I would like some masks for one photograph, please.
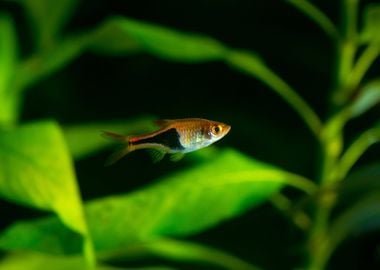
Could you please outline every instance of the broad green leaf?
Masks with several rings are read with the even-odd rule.
[[[114,17],[99,28],[99,32],[95,32],[91,46],[99,51],[106,51],[112,53],[129,52],[139,49],[165,59],[172,60],[190,62],[194,62],[216,60],[220,60],[223,56],[226,50],[220,43],[213,39],[206,36],[180,32],[156,25],[143,22],[122,17]]]
[[[0,132],[0,197],[10,201],[41,209],[55,212],[63,223],[71,229],[84,237],[86,241],[85,248],[90,249],[87,228],[84,218],[81,200],[77,185],[71,160],[59,127],[53,122],[37,122],[9,131]]]
[[[379,31],[380,27],[380,4],[376,3],[373,3],[366,6],[363,13],[363,27],[360,38],[362,42],[366,43],[375,42],[380,42],[380,35]]]
[[[311,193],[315,191],[315,185],[299,176],[291,174],[269,165],[250,158],[233,150],[225,150],[202,164],[161,179],[151,186],[134,193],[100,199],[87,203],[85,209],[90,231],[97,251],[110,251],[143,241],[147,241],[162,236],[186,236],[200,232],[218,224],[224,220],[238,216],[248,209],[261,204],[278,191],[286,184],[292,185]],[[79,250],[76,240],[77,236],[68,232],[55,218],[48,218],[37,221],[17,223],[6,230],[0,237],[0,247],[4,249],[14,249],[37,250],[45,252],[54,252],[67,251],[73,254]],[[20,242],[20,235],[26,236]],[[45,246],[40,243],[51,243]]]
[[[46,253],[57,255],[65,254],[69,255],[78,254],[81,252],[83,239],[81,235],[65,227],[59,219],[55,217],[50,217],[28,222],[18,222],[2,232],[0,242],[0,249],[12,251],[18,251],[29,250],[37,252]]]
[[[59,33],[68,21],[70,18],[78,2],[77,0],[62,0],[58,1],[42,0],[23,0],[21,1],[25,8],[25,12],[26,12],[32,24],[33,29],[37,39],[37,43],[41,49],[46,49],[52,46],[57,40]]]
[[[101,131],[110,131],[123,134],[136,134],[150,131],[153,127],[153,117],[141,117],[136,119],[102,122],[91,123],[68,126],[64,127],[64,134],[70,151],[75,159],[80,159],[88,156],[108,146],[110,142],[100,136]]]
[[[16,35],[13,21],[10,16],[4,14],[0,14],[0,126],[8,126],[14,124],[17,118],[18,114],[18,102],[19,102],[17,93],[11,91],[15,90],[11,85],[14,78],[15,69],[17,62],[17,48]]]
[[[374,106],[375,105],[379,103],[380,99],[380,79],[379,79],[372,81],[366,85],[365,85],[361,91],[359,96],[355,101],[352,106],[352,117],[356,117],[364,113]]]
[[[87,206],[86,211],[90,224],[95,218],[104,221],[98,226],[90,226],[91,233],[94,237],[96,248],[100,250],[112,248],[119,245],[124,245],[137,240],[148,239],[157,236],[179,236],[197,233],[217,224],[223,220],[239,215],[247,209],[264,201],[280,189],[287,181],[287,177],[284,172],[273,167],[251,159],[232,150],[228,150],[220,154],[208,163],[199,166],[163,179],[153,186],[126,196],[117,196],[93,202]],[[108,238],[98,237],[107,232]],[[126,219],[120,220],[120,212]],[[109,234],[112,229],[115,234]]]

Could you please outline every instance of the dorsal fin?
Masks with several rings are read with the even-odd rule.
[[[155,120],[155,124],[162,128],[163,128],[167,127],[173,123],[173,120],[163,119],[157,119],[159,120]]]

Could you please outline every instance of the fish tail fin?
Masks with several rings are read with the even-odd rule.
[[[112,132],[106,131],[102,131],[101,136],[105,138],[113,141],[116,142],[125,144],[128,143],[130,137],[126,136]]]
[[[105,166],[109,166],[113,164],[132,151],[133,151],[129,142],[130,137],[111,132],[105,131],[103,131],[101,135],[105,138],[113,141],[119,144],[118,148],[106,159]]]

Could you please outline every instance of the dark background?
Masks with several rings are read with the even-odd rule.
[[[201,117],[225,122],[233,126],[230,134],[217,145],[224,147],[233,147],[258,159],[311,178],[315,177],[318,160],[318,144],[296,113],[278,96],[267,87],[253,78],[237,72],[221,62],[211,62],[203,64],[182,64],[164,61],[146,54],[141,54],[125,57],[109,57],[85,53],[62,70],[36,84],[27,92],[22,114],[22,121],[49,118],[54,118],[64,125],[69,124],[127,118],[146,114],[164,118]],[[206,34],[219,40],[230,47],[251,50],[259,54],[271,68],[291,85],[316,111],[324,119],[328,116],[329,108],[328,98],[334,71],[334,46],[325,34],[306,17],[291,6],[280,0],[258,1],[247,0],[165,1],[92,1],[88,0],[81,2],[65,30],[66,33],[85,31],[98,25],[109,16],[121,15],[154,23],[183,31]],[[268,203],[233,220],[227,222],[189,239],[221,248],[266,269],[291,269],[303,264],[304,254],[304,235],[288,219]],[[104,152],[76,163],[78,180],[85,200],[118,193],[125,193],[149,184],[157,177],[173,170],[186,166],[186,162],[175,164],[164,161],[158,166],[153,164],[145,153],[137,153],[124,159],[111,168],[103,168],[102,163],[109,152]],[[380,238],[378,232],[348,239],[332,259],[331,269],[370,269],[380,262]],[[16,20],[22,46],[22,54],[27,55],[32,49],[30,31],[20,6],[10,1],[3,1],[0,7],[11,12]],[[42,213],[0,201],[0,229],[17,220],[43,215]],[[379,117],[379,107],[348,124],[346,137],[349,142],[364,128],[368,128]],[[339,22],[339,1],[314,1],[335,22]],[[357,166],[378,160],[379,147],[373,147]],[[285,194],[298,199],[298,192],[286,189]],[[379,61],[369,74],[378,74]],[[195,269],[184,264],[180,269]],[[362,5],[372,1],[361,1]],[[135,262],[140,266],[146,262]],[[123,180],[127,174],[129,181]]]

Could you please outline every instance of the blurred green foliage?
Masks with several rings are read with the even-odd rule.
[[[315,22],[331,39],[336,48],[336,70],[330,96],[331,114],[324,121],[299,94],[267,65],[257,53],[232,48],[208,36],[182,32],[121,16],[114,16],[99,26],[81,33],[63,34],[63,30],[79,2],[72,0],[59,1],[37,0],[18,1],[31,25],[34,52],[20,58],[19,46],[13,19],[9,14],[0,13],[0,197],[7,201],[50,212],[56,215],[27,221],[18,221],[0,233],[0,248],[6,252],[0,264],[0,269],[39,269],[43,266],[52,269],[118,269],[111,266],[113,258],[136,258],[153,255],[178,262],[184,261],[229,269],[260,269],[254,265],[215,248],[178,239],[202,232],[267,201],[282,210],[305,235],[305,269],[315,270],[326,268],[333,253],[342,242],[352,234],[380,228],[379,190],[369,191],[364,198],[333,215],[339,197],[343,192],[353,166],[369,147],[380,140],[380,127],[376,125],[364,131],[348,145],[344,141],[344,127],[351,119],[362,115],[378,104],[380,97],[380,78],[364,78],[380,52],[379,15],[380,5],[370,4],[363,11],[363,27],[358,29],[359,2],[355,0],[342,0],[342,27],[338,28],[318,7],[305,0],[287,1]],[[27,123],[19,122],[25,92],[35,83],[46,78],[54,72],[66,66],[86,51],[109,56],[124,56],[144,52],[161,59],[191,64],[222,60],[234,69],[257,79],[284,99],[300,117],[318,142],[321,150],[321,165],[315,178],[311,180],[254,159],[233,149],[220,150],[212,148],[192,155],[190,165],[172,173],[168,173],[149,186],[126,194],[108,196],[85,202],[81,199],[73,165],[74,160],[86,159],[110,144],[99,136],[100,129],[129,133],[151,130],[154,117],[144,116],[113,122],[102,121],[61,127],[54,119]],[[292,186],[303,192],[295,199],[286,197],[281,191],[284,186]],[[312,210],[302,205],[305,200],[313,205]],[[141,269],[170,269],[164,267]]]

